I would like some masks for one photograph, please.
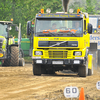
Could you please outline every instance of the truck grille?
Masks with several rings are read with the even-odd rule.
[[[49,58],[67,58],[67,51],[49,51]]]

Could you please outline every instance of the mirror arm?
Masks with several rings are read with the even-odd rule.
[[[32,27],[29,29],[30,33],[33,33],[34,31],[33,32]]]
[[[88,30],[86,30],[83,32],[86,36],[87,33],[85,32]]]

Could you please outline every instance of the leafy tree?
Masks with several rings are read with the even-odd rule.
[[[27,21],[29,20],[31,20],[36,17],[34,16],[39,12],[41,8],[44,8],[44,12],[46,13],[46,9],[49,8],[51,9],[51,13],[55,13],[59,11],[59,12],[62,11],[62,1],[60,0],[0,0],[0,20],[6,21],[10,21],[11,17],[12,18],[14,19],[13,23],[19,25],[20,22],[22,27],[21,30],[21,32],[23,37],[26,37],[26,29]],[[87,12],[92,14],[96,14],[100,13],[99,10],[100,12],[100,6],[99,8],[100,2],[97,2],[100,0],[86,0],[86,4],[85,6],[80,4],[80,2],[75,2],[69,6],[69,8],[73,8],[75,13],[77,12],[77,8],[80,8],[83,12]],[[16,33],[14,28],[13,26],[13,30],[10,31],[10,35],[11,33],[12,35],[17,37],[18,35],[17,31]]]
[[[80,2],[76,2],[78,1],[74,2],[69,6],[69,9],[73,9],[75,14],[76,12],[77,14],[77,9],[79,9],[84,12],[86,11],[84,6],[79,6],[81,5]]]
[[[70,10],[70,8],[74,9],[74,13],[76,13],[78,8],[83,12],[86,12],[90,14],[96,14],[100,13],[99,9],[100,11],[100,5],[99,7],[100,3],[100,2],[97,1],[99,0],[86,0],[86,4],[84,5],[81,4],[82,0],[79,2],[76,1],[72,3],[69,7]],[[80,5],[81,5],[81,6],[80,7]]]
[[[91,14],[97,14],[97,12],[95,8],[97,3],[97,0],[86,0],[86,12],[87,12]]]
[[[61,2],[62,4],[61,0],[47,0],[49,1],[45,0],[0,0],[0,19],[4,21],[10,21],[11,18],[13,18],[13,23],[19,25],[19,23],[21,23],[22,29],[21,28],[22,35],[23,37],[27,37],[25,36],[26,32],[26,24],[28,20],[33,20],[31,19],[35,18],[36,13],[38,13],[42,7],[43,8],[44,8],[45,13],[46,11],[47,10],[45,9],[50,8],[53,14],[54,13],[57,11],[62,11],[62,6]],[[12,35],[17,37],[18,36],[17,31],[16,33],[14,28],[13,26],[13,30],[10,31],[10,35],[11,33]]]

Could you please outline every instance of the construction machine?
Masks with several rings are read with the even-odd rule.
[[[25,64],[23,56],[23,51],[22,51],[20,47],[19,49],[19,44],[15,44],[14,37],[10,36],[9,33],[9,32],[12,28],[10,27],[15,26],[16,31],[18,31],[19,32],[19,36],[20,35],[19,29],[17,25],[18,24],[13,24],[13,22],[11,21],[0,21],[0,65],[3,66],[24,66]]]

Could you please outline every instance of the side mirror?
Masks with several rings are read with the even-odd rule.
[[[31,33],[31,21],[28,21],[27,24],[27,35],[30,35]]]
[[[88,33],[91,34],[92,34],[92,24],[89,23],[88,26]]]
[[[17,31],[19,31],[19,27],[17,26],[15,26],[15,31],[19,32]]]

